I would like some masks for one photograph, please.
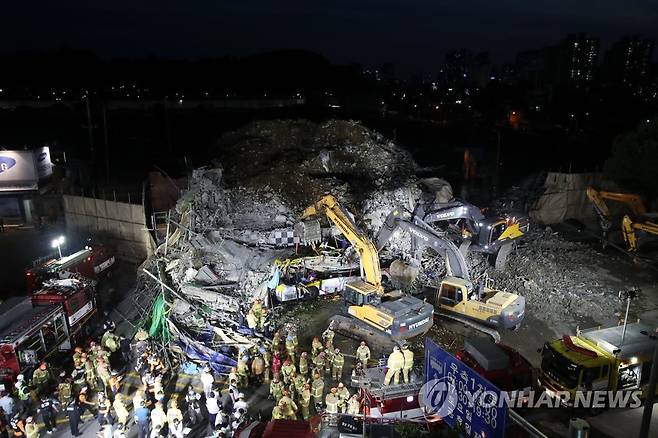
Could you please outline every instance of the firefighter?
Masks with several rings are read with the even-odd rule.
[[[300,374],[295,374],[292,378],[292,386],[294,386],[295,392],[298,396],[301,394],[303,389],[306,382],[306,379]]]
[[[119,347],[119,339],[112,328],[108,329],[103,335],[101,339],[101,346],[106,349],[110,352],[113,353],[117,351]]]
[[[342,374],[344,363],[344,355],[341,353],[339,348],[334,349],[334,354],[332,364],[332,377],[334,381],[338,381],[342,378]]]
[[[290,396],[289,391],[285,390],[283,392],[283,396],[278,403],[286,403],[288,411],[283,413],[289,418],[294,420],[296,417],[296,412],[298,408],[296,404]]]
[[[300,401],[301,413],[304,420],[308,420],[310,416],[309,408],[310,404],[311,396],[311,384],[305,383],[302,390],[299,395]]]
[[[308,373],[308,353],[306,352],[302,352],[300,356],[299,363],[299,373],[306,378],[306,377]]]
[[[283,377],[283,380],[286,385],[289,385],[291,380],[292,374],[296,372],[296,368],[294,364],[289,360],[291,359],[286,359],[282,368],[281,369],[281,373]]]
[[[84,364],[82,363],[72,371],[71,376],[73,383],[72,391],[78,393],[82,387],[86,385],[86,378]]]
[[[246,354],[242,354],[240,358],[237,363],[237,367],[238,383],[240,387],[244,387],[249,385],[249,368],[248,364],[249,358]]]
[[[276,404],[273,409],[272,411],[271,418],[273,421],[285,419],[284,412],[288,411],[287,410],[287,407],[285,403],[281,404]]]
[[[114,420],[110,410],[111,404],[107,397],[105,393],[101,391],[98,393],[97,412],[97,419],[100,426],[104,426],[106,423],[110,425],[114,425]]]
[[[281,348],[281,339],[282,335],[280,331],[276,331],[273,336],[272,341],[272,348],[274,352],[279,352]]]
[[[355,394],[350,397],[347,403],[347,413],[350,415],[356,415],[360,414],[360,402],[358,398],[358,394],[355,393]]]
[[[286,351],[288,355],[288,357],[293,363],[295,360],[295,355],[296,351],[295,350],[296,348],[294,340],[292,334],[288,334],[286,338],[285,345]]]
[[[101,357],[97,360],[96,373],[101,382],[102,382],[103,390],[106,394],[110,392],[110,382],[111,374],[106,360]]]
[[[283,390],[283,386],[281,382],[279,380],[277,376],[275,376],[270,384],[270,393],[271,397],[275,400],[275,403],[278,403],[282,396]]]
[[[33,385],[35,385],[38,395],[48,394],[48,386],[51,379],[47,364],[44,362],[33,372],[32,381]]]
[[[356,359],[360,362],[361,362],[363,369],[367,368],[367,364],[369,359],[371,358],[371,354],[370,350],[365,341],[361,341],[360,346],[357,348],[356,353]]]
[[[388,358],[387,365],[388,369],[384,381],[384,385],[389,385],[393,377],[394,384],[399,384],[400,373],[403,367],[404,363],[404,355],[400,352],[400,348],[396,345],[391,353]]]
[[[312,341],[311,348],[312,346],[312,359],[314,360],[317,355],[321,352],[322,352],[324,347],[318,337],[314,337]]]
[[[325,370],[326,374],[330,375],[331,373],[331,369],[333,362],[333,358],[335,351],[331,342],[327,342],[326,347],[324,351],[325,357]]]
[[[339,381],[336,394],[339,400],[338,405],[341,413],[345,413],[347,409],[347,403],[350,397],[350,393],[348,389],[344,385],[341,381],[340,383]]]
[[[261,346],[259,349],[259,353],[260,353],[264,363],[263,382],[265,384],[269,383],[271,379],[270,375],[270,371],[272,358],[268,348]]]
[[[324,377],[325,369],[325,353],[326,352],[322,351],[313,359],[314,368],[314,372],[319,373]]]
[[[256,382],[262,383],[264,379],[263,375],[265,370],[265,366],[263,357],[259,354],[255,356],[252,362],[251,367],[252,376]]]
[[[115,399],[112,405],[114,409],[119,424],[121,424],[125,427],[128,423],[130,415],[125,404],[124,399],[124,395],[120,393],[115,395]]]
[[[402,352],[404,361],[402,370],[403,378],[404,383],[409,383],[409,374],[413,367],[414,358],[414,354],[409,348],[407,344],[402,345]]]
[[[322,335],[322,339],[326,345],[327,341],[328,342],[333,346],[333,340],[335,336],[335,332],[333,330],[333,322],[331,322],[328,327],[323,333]]]
[[[256,299],[247,315],[247,319],[248,325],[250,329],[254,329],[262,333],[264,327],[265,319],[263,312],[262,300]]]
[[[95,391],[99,390],[98,389],[98,385],[96,371],[93,363],[91,358],[87,357],[85,364],[85,379],[88,387]]]
[[[64,379],[64,381],[58,385],[57,393],[59,402],[62,406],[68,406],[70,402],[72,395],[72,381],[70,377]],[[65,375],[65,372],[61,373]]]
[[[331,414],[338,414],[338,406],[339,400],[337,395],[337,388],[333,387],[327,395],[325,399],[326,413]]]
[[[83,351],[82,347],[77,346],[79,347],[75,347],[75,352],[73,355],[73,364],[76,368],[81,365],[83,365],[82,357]]]
[[[316,412],[322,405],[322,400],[324,389],[324,382],[319,373],[315,373],[313,379],[311,389],[312,387],[312,393],[314,404],[316,408]]]

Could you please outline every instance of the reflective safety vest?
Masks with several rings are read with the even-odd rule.
[[[402,370],[404,363],[404,357],[402,353],[398,351],[394,351],[389,355],[388,362],[388,368],[392,370],[397,371]]]
[[[313,397],[321,397],[323,393],[324,389],[324,384],[323,379],[319,378],[312,381],[312,393]]]
[[[338,413],[338,399],[334,394],[330,393],[325,397],[326,411],[327,413],[334,414]]]
[[[403,352],[404,364],[403,369],[409,370],[413,368],[414,355],[412,351],[407,349],[406,348]]]
[[[356,358],[360,361],[364,361],[370,358],[371,355],[370,350],[368,346],[359,346],[357,349],[356,354]]]
[[[302,374],[307,374],[308,370],[308,360],[305,358],[304,357],[300,357],[299,364],[299,372]]]
[[[273,408],[271,417],[273,421],[274,420],[279,420],[284,419],[284,415],[282,410],[278,405]]]
[[[302,407],[308,407],[310,403],[311,395],[311,391],[307,389],[305,389],[301,391],[301,398],[300,403]]]
[[[334,355],[333,362],[333,367],[338,368],[342,368],[344,364],[344,358],[343,354],[339,353],[338,353]]]
[[[62,383],[58,385],[59,402],[66,405],[71,398],[71,385],[67,383]]]
[[[29,388],[24,384],[18,388],[18,394],[19,398],[21,401],[25,401],[29,399],[30,393]]]

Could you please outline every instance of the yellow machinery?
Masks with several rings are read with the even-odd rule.
[[[328,195],[303,211],[302,220],[324,213],[327,217],[353,246],[359,255],[362,279],[347,282],[343,294],[343,301],[346,313],[357,320],[386,334],[395,340],[407,339],[426,333],[433,324],[433,306],[417,298],[404,294],[399,291],[384,292],[378,254],[374,244],[365,233],[358,229],[347,213],[340,206],[334,196]],[[303,222],[296,227],[297,234],[304,243],[318,242],[321,238],[319,224],[316,226],[307,222]],[[339,324],[345,320],[334,316],[333,321]]]
[[[656,344],[653,327],[639,323],[611,327],[579,330],[575,336],[568,336],[546,343],[543,348],[539,382],[550,395],[557,397],[562,396],[562,401],[566,404],[573,404],[578,392],[599,391],[642,391],[642,397],[646,389]]]
[[[447,276],[443,278],[436,296],[435,304],[438,309],[452,318],[471,325],[475,322],[496,328],[513,329],[518,328],[524,318],[525,310],[525,298],[509,292],[492,289],[483,284],[475,288],[470,280],[467,263],[462,253],[450,239],[439,233],[417,216],[413,216],[411,220],[405,219],[405,211],[398,207],[389,214],[377,237],[377,249],[381,250],[387,243],[398,228],[410,233],[412,255],[417,265],[422,257],[422,251],[428,247],[446,259]]]
[[[604,238],[606,237],[612,225],[612,216],[605,200],[611,200],[619,202],[626,206],[630,215],[626,214],[622,220],[622,232],[629,251],[637,251],[638,243],[635,231],[641,231],[658,236],[658,224],[650,221],[646,220],[647,211],[641,197],[635,194],[601,191],[588,187],[587,192],[587,196],[593,204],[597,213],[599,216]]]
[[[633,252],[637,251],[637,237],[634,231],[641,231],[655,235],[658,235],[658,224],[656,223],[647,221],[643,222],[635,222],[627,215],[625,215],[622,221],[622,230],[625,242],[626,242],[628,250]]]

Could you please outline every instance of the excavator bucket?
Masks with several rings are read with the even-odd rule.
[[[299,239],[302,244],[307,244],[320,242],[322,238],[320,223],[318,220],[314,220],[310,221],[306,221],[297,223],[294,228],[294,233]]]

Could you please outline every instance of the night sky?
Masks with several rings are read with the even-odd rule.
[[[520,50],[539,47],[556,42],[569,32],[589,32],[601,36],[604,46],[622,34],[638,33],[658,39],[658,0],[537,0],[527,1],[497,0],[493,1],[397,0],[362,1],[356,0],[309,0],[299,1],[277,0],[238,0],[234,1],[206,0],[73,0],[67,1],[25,0],[4,2],[0,30],[0,51],[6,53],[21,50],[35,50],[65,47],[92,49],[102,56],[131,56],[154,55],[172,57],[243,55],[283,48],[301,48],[320,52],[334,62],[357,62],[375,66],[385,62],[395,62],[399,68],[432,70],[441,64],[445,51],[451,48],[466,47],[476,50],[490,50],[495,61],[512,60],[515,53]]]

